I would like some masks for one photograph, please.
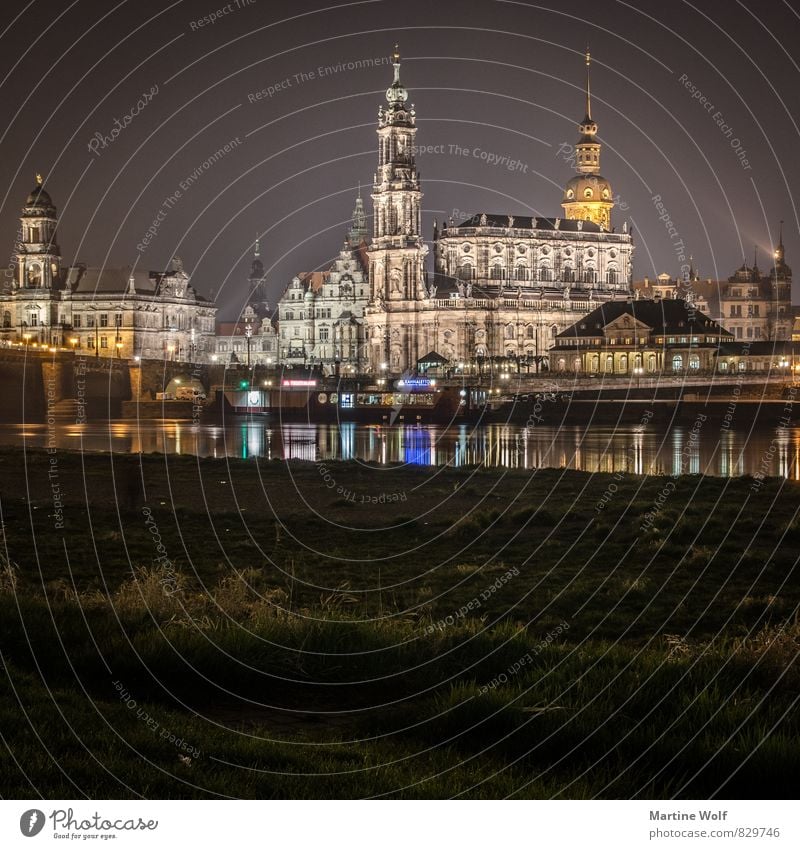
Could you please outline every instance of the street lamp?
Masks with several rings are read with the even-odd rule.
[[[634,374],[636,375],[637,381],[637,388],[639,388],[641,375],[643,374],[644,370],[643,368],[639,366],[634,368]]]
[[[72,348],[73,352],[74,352],[78,342],[78,340],[76,337],[72,337],[68,340]]]

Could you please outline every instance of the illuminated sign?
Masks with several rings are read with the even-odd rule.
[[[261,391],[251,391],[247,393],[247,405],[251,407],[257,407],[262,405]]]
[[[282,382],[282,387],[291,388],[315,388],[317,384],[317,380],[299,379],[284,379]]]
[[[423,378],[407,378],[397,381],[396,385],[399,389],[401,387],[407,389],[427,389],[436,385],[435,379]]]

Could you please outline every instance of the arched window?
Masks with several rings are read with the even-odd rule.
[[[563,269],[563,280],[566,282],[574,282],[574,272],[571,266],[567,264]]]
[[[498,280],[503,279],[505,275],[504,267],[500,264],[495,264],[491,266],[490,275],[491,279]]]
[[[587,284],[592,284],[596,283],[596,273],[594,269],[589,268],[585,270],[584,275],[584,282]]]
[[[618,280],[618,274],[616,269],[609,269],[607,273],[607,283],[612,286],[617,284]]]
[[[527,325],[526,328],[525,335],[526,339],[535,339],[535,329],[533,325]]]
[[[620,356],[619,363],[619,369],[620,373],[627,373],[628,367],[628,356],[624,354]]]
[[[555,338],[558,333],[558,329],[557,325],[552,325],[551,328],[551,338]]]
[[[573,361],[573,368],[575,372],[580,372],[581,370],[581,361],[580,357],[575,357]]]
[[[550,277],[550,270],[548,265],[542,264],[540,268],[539,277],[540,282],[549,282],[551,278]]]
[[[460,280],[470,280],[474,279],[474,266],[470,263],[465,263],[460,266],[458,275]]]
[[[3,316],[3,328],[11,328],[11,315],[10,311],[4,311]]]
[[[521,264],[516,266],[515,277],[517,281],[526,281],[529,279],[528,270],[526,266]]]
[[[653,373],[656,371],[657,360],[655,355],[651,354],[648,358],[648,372]]]
[[[613,373],[614,370],[613,365],[613,355],[606,355],[606,365],[605,369],[606,373]]]
[[[682,371],[683,367],[683,357],[679,354],[675,354],[672,358],[672,369],[677,372]]]
[[[508,324],[505,328],[505,339],[515,339],[515,330],[513,324]]]
[[[593,355],[591,359],[591,370],[593,374],[599,372],[599,355]]]
[[[698,354],[693,354],[689,356],[688,366],[690,370],[699,370],[700,366],[700,358]]]

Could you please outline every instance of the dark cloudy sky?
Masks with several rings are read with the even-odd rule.
[[[259,232],[274,299],[296,271],[325,267],[342,242],[358,182],[371,183],[375,160],[375,118],[392,73],[387,65],[319,74],[318,67],[387,56],[396,40],[403,54],[403,79],[417,108],[420,145],[443,149],[420,155],[426,239],[436,218],[485,211],[558,216],[562,185],[573,174],[558,148],[576,141],[576,123],[583,115],[583,52],[588,41],[593,57],[593,109],[603,143],[602,170],[620,197],[613,221],[620,228],[626,218],[636,231],[635,277],[678,271],[678,246],[655,210],[658,195],[703,276],[726,277],[757,247],[766,266],[779,219],[784,218],[788,262],[800,266],[797,201],[800,91],[796,46],[800,41],[797,5],[775,0],[699,2],[477,2],[446,0],[373,0],[335,5],[233,0],[216,22],[199,27],[200,18],[227,7],[202,0],[35,1],[3,4],[0,39],[3,118],[0,169],[0,232],[4,251],[11,255],[20,207],[40,170],[61,214],[60,240],[65,260],[162,269],[177,253],[203,294],[213,291],[227,314],[241,307],[254,236]],[[204,161],[231,141],[230,149],[184,190],[180,188]],[[474,156],[476,150],[520,161],[513,172]],[[94,152],[88,147],[128,115],[128,126]],[[154,92],[149,102],[135,114],[143,92]],[[142,240],[158,218],[156,232],[145,245]],[[274,93],[254,99],[272,85]]]

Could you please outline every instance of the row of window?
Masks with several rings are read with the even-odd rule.
[[[242,352],[247,350],[247,346],[245,341],[236,340],[230,343],[226,341],[218,341],[216,347],[217,353],[226,353],[230,351],[235,352]],[[262,340],[260,350],[264,352],[272,352],[274,348],[274,344],[272,340]],[[254,351],[258,350],[257,343],[251,341],[250,350]]]
[[[558,281],[574,283],[581,282],[588,285],[592,285],[598,282],[599,276],[595,270],[586,270],[578,274],[571,267],[564,267],[558,275],[548,266],[542,265],[539,270],[537,280],[541,282],[551,282]],[[476,280],[475,266],[470,263],[464,263],[458,270],[458,278],[462,280]],[[491,280],[509,280],[506,267],[500,264],[491,265],[489,275]],[[520,282],[532,280],[531,271],[527,266],[519,265],[514,270],[512,279]],[[617,285],[619,281],[619,271],[611,269],[605,273],[605,282],[609,285]]]
[[[762,333],[762,327],[752,327],[750,326],[745,329],[738,326],[734,328],[734,334],[736,339],[741,339],[745,338],[758,340],[763,338]]]

